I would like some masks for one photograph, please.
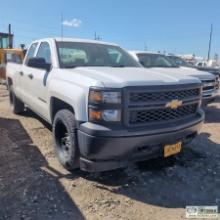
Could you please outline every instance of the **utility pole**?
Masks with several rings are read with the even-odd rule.
[[[211,28],[210,33],[209,42],[208,55],[208,62],[210,60],[210,56],[211,46],[212,40],[213,28],[213,24],[211,24]]]
[[[9,48],[13,48],[13,39],[11,31],[11,24],[9,24],[8,27],[8,36]]]
[[[148,51],[148,46],[146,44],[144,47],[145,52],[146,51]]]
[[[102,41],[101,40],[103,39],[98,35],[96,40]]]
[[[94,40],[102,40],[102,38],[98,35],[97,34],[95,30],[94,35]]]

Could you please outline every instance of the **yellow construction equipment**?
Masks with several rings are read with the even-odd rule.
[[[0,49],[0,83],[4,83],[6,79],[6,66],[7,62],[12,62],[21,64],[23,60],[24,56],[24,53],[22,49]]]
[[[1,33],[0,31],[0,83],[4,83],[6,80],[6,66],[7,62],[22,63],[24,56],[24,50],[22,49],[17,49],[13,48],[13,34],[11,34],[11,26],[9,23],[8,32],[9,33]]]

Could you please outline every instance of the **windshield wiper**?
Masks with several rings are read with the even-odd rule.
[[[64,66],[64,68],[75,68],[80,66],[73,65],[71,66]]]
[[[68,66],[64,66],[64,68],[71,68],[84,67],[88,67],[88,65],[70,65]]]
[[[126,66],[124,65],[113,65],[110,67],[113,67],[118,68],[116,67],[122,68]]]
[[[159,66],[147,66],[147,68],[178,68],[180,66],[161,66],[157,65]]]

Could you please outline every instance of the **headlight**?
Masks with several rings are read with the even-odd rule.
[[[114,89],[102,90],[101,88],[100,90],[96,88],[90,88],[90,90],[88,100],[88,113],[89,121],[97,122],[100,123],[107,122],[111,122],[116,123],[121,122],[121,106],[122,100],[121,95],[121,91],[114,91]]]
[[[120,92],[110,91],[104,91],[90,90],[89,97],[89,102],[92,103],[102,103],[117,104],[121,104],[121,94]]]

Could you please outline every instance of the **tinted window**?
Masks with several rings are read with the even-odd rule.
[[[35,51],[37,47],[38,43],[33,43],[35,44],[32,44],[27,53],[26,60],[25,64],[26,63],[27,65],[28,60],[33,57],[34,57]]]
[[[138,58],[139,58],[139,62],[145,67],[178,67],[174,62],[164,55],[160,54],[147,54],[142,53],[144,54],[137,54]]]
[[[49,44],[46,42],[44,42],[40,44],[39,50],[38,50],[36,58],[37,57],[44,58],[47,64],[48,62],[50,65],[51,61],[51,53]]]
[[[179,57],[173,56],[169,56],[169,58],[173,60],[178,66],[187,66],[185,67],[190,66],[186,61]]]
[[[0,48],[9,48],[9,36],[0,36]]]
[[[123,67],[139,67],[140,65],[122,49],[119,47],[111,45],[100,44],[94,43],[70,42],[57,42],[58,51],[60,66],[62,68],[73,68],[79,66],[100,66]]]
[[[19,54],[7,53],[6,52],[5,57],[6,62],[10,62],[17,63],[21,64],[22,62],[22,56]]]

